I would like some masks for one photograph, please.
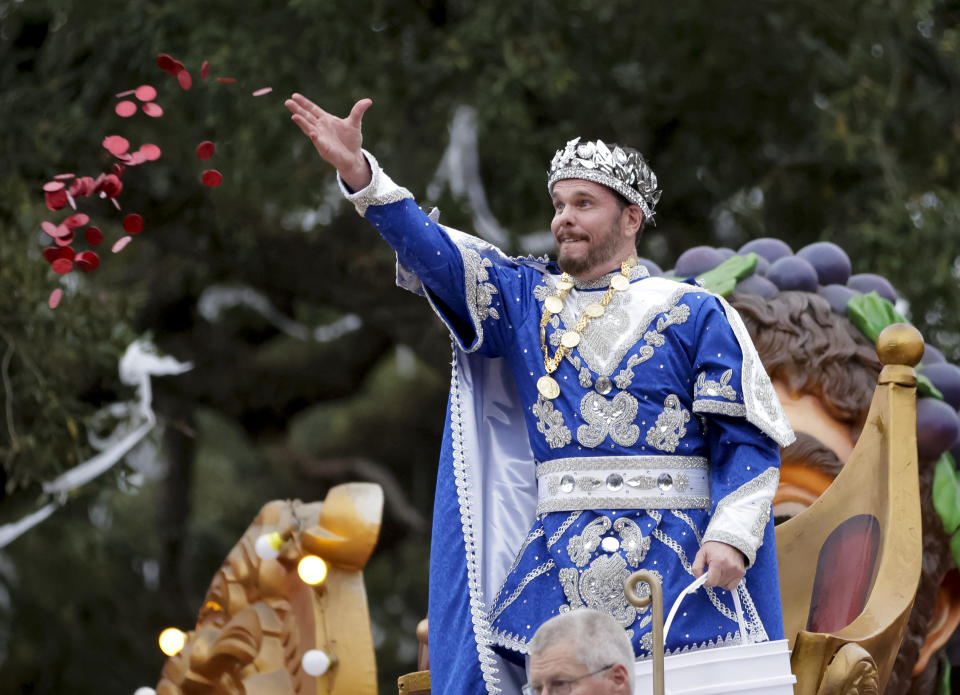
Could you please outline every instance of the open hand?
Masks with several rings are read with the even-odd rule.
[[[285,106],[292,112],[292,119],[309,138],[322,158],[335,167],[346,184],[356,191],[366,187],[370,182],[372,176],[367,162],[361,151],[362,143],[361,123],[363,114],[373,103],[371,99],[362,99],[355,104],[346,118],[342,119],[332,115],[301,94],[295,94],[285,102]]]
[[[706,583],[707,587],[719,586],[728,590],[734,590],[744,575],[746,570],[744,554],[733,546],[717,541],[707,541],[702,545],[695,558],[692,568],[695,577],[701,577],[706,569],[708,576]]]

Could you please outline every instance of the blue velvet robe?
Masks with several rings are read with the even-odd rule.
[[[426,297],[454,338],[453,374],[438,475],[431,547],[429,612],[432,689],[435,694],[518,693],[526,645],[539,625],[554,614],[586,606],[610,613],[629,633],[639,658],[650,655],[650,609],[635,609],[623,597],[623,580],[636,568],[653,570],[662,578],[667,609],[693,577],[690,565],[702,542],[715,539],[741,549],[750,567],[738,590],[752,641],[783,638],[771,505],[779,474],[779,448],[794,437],[738,314],[722,299],[693,284],[648,277],[642,266],[631,269],[629,290],[617,293],[602,317],[593,320],[555,374],[561,395],[549,401],[537,393],[536,380],[545,373],[539,332],[544,299],[555,293],[560,271],[547,260],[509,258],[483,241],[437,224],[418,208],[408,191],[393,184],[368,153],[374,179],[365,190],[344,193],[398,253],[398,284]],[[670,652],[729,644],[738,639],[730,592],[707,588],[686,599],[665,645]],[[574,288],[545,331],[550,355],[587,306],[605,295],[610,276]]]

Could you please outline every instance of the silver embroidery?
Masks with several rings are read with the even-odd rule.
[[[625,552],[625,559],[630,566],[637,568],[644,559],[650,547],[651,541],[649,537],[644,537],[639,527],[630,519],[621,516],[614,524],[614,530],[619,533],[621,540],[621,547]]]
[[[530,543],[537,538],[544,536],[545,532],[542,526],[538,526],[528,534],[520,548],[517,552],[514,561],[505,576],[505,578],[492,603],[493,606],[496,606],[505,587],[510,578],[522,559],[525,552]]]
[[[542,303],[546,298],[552,294],[551,290],[545,285],[538,285],[533,288],[533,292],[534,296],[537,301]]]
[[[627,392],[618,393],[611,402],[596,392],[588,392],[581,401],[580,408],[582,417],[588,424],[580,426],[577,431],[577,438],[581,445],[592,448],[602,443],[608,435],[615,443],[625,447],[632,446],[638,439],[640,434],[639,427],[632,423],[638,411],[638,400]]]
[[[490,268],[494,265],[489,258],[481,257],[476,250],[461,246],[461,253],[466,273],[466,296],[472,317],[476,323],[490,317],[499,320],[499,314],[496,309],[492,307],[493,295],[498,293],[497,288],[489,281],[489,274],[486,268]]]
[[[538,419],[537,428],[539,432],[545,435],[546,441],[550,448],[560,448],[572,442],[572,436],[570,430],[565,426],[562,413],[554,408],[552,401],[544,399],[541,395],[531,409],[533,413]]]
[[[382,169],[375,158],[369,152],[363,151],[371,168],[371,180],[367,187],[358,192],[351,192],[345,185],[341,178],[337,176],[338,182],[346,198],[353,204],[360,215],[364,216],[369,206],[374,205],[384,205],[396,202],[413,196],[407,189],[397,186]]]
[[[650,445],[662,450],[670,452],[675,451],[679,444],[680,440],[686,433],[685,423],[689,422],[691,415],[689,411],[683,408],[678,397],[671,393],[664,401],[664,410],[657,418],[656,424],[647,431],[646,442]]]
[[[573,511],[570,514],[551,536],[547,542],[547,547],[548,549],[555,545],[571,525],[582,515],[583,511]]]
[[[560,585],[567,599],[569,606],[561,606],[561,612],[566,612],[573,608],[579,608],[584,606],[579,594],[578,587],[578,582],[579,574],[575,568],[561,568],[558,573]]]
[[[623,584],[629,574],[624,558],[618,554],[599,556],[592,561],[589,568],[580,575],[579,590],[582,601],[588,607],[610,614],[622,627],[627,628],[635,622],[639,611],[627,601],[623,589]]]
[[[579,382],[582,388],[591,388],[593,384],[592,380],[592,376],[589,370],[585,368],[581,368],[579,372]]]
[[[720,397],[733,401],[737,399],[737,395],[735,390],[729,383],[733,375],[733,369],[727,369],[721,376],[720,381],[707,380],[705,373],[701,372],[698,377],[694,389],[694,398],[703,397],[709,397],[713,398]]]
[[[646,345],[640,348],[639,353],[630,357],[624,369],[620,371],[614,379],[616,386],[622,390],[627,390],[630,386],[634,376],[634,372],[632,368],[652,357],[654,353],[654,349],[650,345]]]
[[[725,415],[729,416],[742,417],[746,416],[746,407],[740,403],[731,403],[723,401],[717,401],[700,399],[694,401],[692,408],[693,412],[698,414],[705,413],[709,413]]]
[[[795,435],[783,411],[781,403],[761,362],[744,323],[736,310],[722,297],[718,297],[743,354],[741,374],[741,385],[745,407],[745,418],[784,448],[795,440]]]
[[[578,568],[586,565],[590,556],[600,544],[601,537],[611,528],[611,522],[609,518],[601,515],[586,525],[581,533],[572,537],[569,541],[567,547],[567,554]]]
[[[465,459],[463,437],[461,426],[462,418],[457,370],[458,351],[454,348],[453,357],[453,374],[451,380],[450,430],[452,442],[454,475],[461,514],[461,524],[466,554],[467,578],[470,600],[470,611],[475,643],[478,651],[478,658],[488,695],[498,695],[501,691],[497,684],[501,681],[497,676],[498,670],[498,660],[490,647],[491,626],[486,618],[483,601],[474,530],[474,522],[468,490],[471,482]]]
[[[527,654],[529,650],[526,637],[523,637],[514,633],[502,632],[496,630],[492,630],[492,643],[512,650],[523,654]]]
[[[754,536],[758,538],[762,538],[764,533],[765,528],[770,517],[770,513],[772,506],[772,501],[763,502],[761,514],[757,518],[751,530]]]
[[[555,564],[553,560],[549,560],[535,568],[526,574],[508,598],[502,603],[489,615],[488,620],[491,623],[495,622],[507,607],[512,605],[531,581],[548,571],[554,568]]]
[[[626,478],[625,482],[628,486],[640,489],[654,489],[659,487],[659,476],[639,475]],[[688,489],[690,485],[689,476],[683,473],[671,474],[673,488],[682,493]]]
[[[536,473],[538,477],[552,473],[567,472],[583,472],[618,468],[624,470],[647,470],[668,468],[673,469],[709,469],[709,462],[705,457],[676,455],[650,455],[648,456],[598,456],[568,457],[539,462],[536,467]]]
[[[536,513],[543,514],[561,511],[609,509],[642,509],[646,510],[667,509],[710,509],[710,497],[693,495],[679,495],[667,497],[660,495],[621,497],[601,497],[593,495],[579,497],[562,498],[543,500],[538,503]]]

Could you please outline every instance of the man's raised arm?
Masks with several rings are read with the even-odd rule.
[[[368,163],[362,152],[362,140],[361,123],[363,115],[373,102],[368,98],[356,102],[347,118],[342,119],[332,115],[301,94],[295,94],[285,102],[285,106],[292,112],[292,119],[311,141],[322,158],[336,169],[344,183],[355,191],[361,190],[371,183],[372,173]]]

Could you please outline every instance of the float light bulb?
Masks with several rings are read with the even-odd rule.
[[[184,647],[186,640],[186,636],[184,632],[174,627],[170,627],[161,632],[158,640],[161,651],[166,655],[172,657],[179,653]]]
[[[332,659],[322,650],[313,649],[304,653],[302,660],[302,666],[305,672],[309,675],[317,677],[326,674],[332,663]]]
[[[327,575],[327,565],[320,557],[313,555],[307,555],[300,560],[298,566],[298,573],[301,579],[306,583],[312,585],[317,585],[322,583],[325,579]]]

